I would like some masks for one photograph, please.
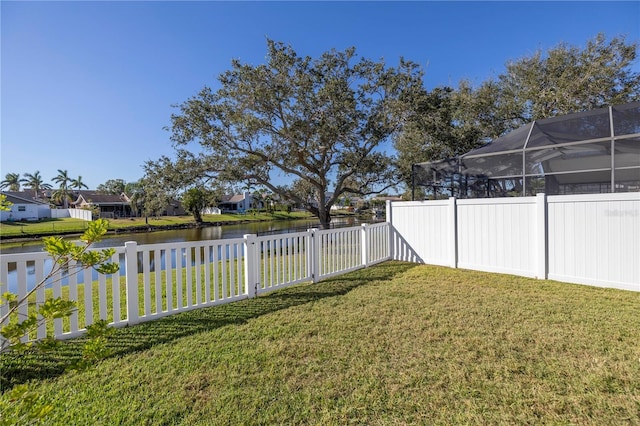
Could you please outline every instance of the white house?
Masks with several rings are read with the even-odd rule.
[[[222,201],[219,205],[220,210],[223,212],[240,213],[244,213],[249,209],[253,208],[253,198],[250,192],[245,192],[242,194],[238,194],[223,196]]]
[[[7,201],[13,204],[9,211],[0,211],[0,220],[3,221],[38,220],[42,218],[47,218],[51,217],[51,210],[49,205],[45,200],[33,198],[29,192],[22,191],[20,192],[12,192],[2,191],[2,194],[6,196]]]

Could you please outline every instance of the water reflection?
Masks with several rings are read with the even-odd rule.
[[[163,230],[148,232],[107,235],[100,243],[96,243],[93,247],[114,247],[123,246],[126,241],[136,241],[139,245],[148,244],[179,242],[212,240],[234,238],[240,238],[247,234],[259,234],[292,230],[303,230],[313,227],[317,227],[319,222],[312,219],[297,220],[271,221],[248,223],[233,225],[211,226],[200,228],[196,228],[169,230]],[[31,241],[19,246],[2,248],[1,254],[9,254],[42,251],[42,241]],[[334,218],[331,223],[340,226],[348,226],[363,223],[354,218]]]

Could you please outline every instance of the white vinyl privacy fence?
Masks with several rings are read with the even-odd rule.
[[[387,220],[392,224],[392,251],[393,259],[533,277],[622,289],[640,291],[640,193],[628,193],[546,196],[481,199],[455,199],[413,202],[392,202],[387,207]]]
[[[388,222],[347,228],[324,230],[313,229],[303,232],[265,236],[247,235],[243,238],[192,242],[145,245],[129,242],[123,247],[116,247],[111,262],[119,262],[121,268],[116,274],[99,275],[89,270],[67,275],[62,272],[48,280],[46,287],[38,290],[30,305],[24,304],[19,307],[19,314],[26,314],[41,305],[49,297],[59,297],[76,301],[81,308],[69,318],[54,319],[53,324],[43,324],[34,335],[24,337],[25,341],[44,337],[48,327],[52,327],[55,337],[61,339],[83,335],[87,326],[99,320],[106,320],[114,327],[137,324],[181,312],[249,298],[301,282],[314,282],[381,262],[390,259],[390,235]],[[46,252],[0,255],[0,294],[9,291],[21,297],[43,280],[51,269],[51,259]],[[8,311],[4,304],[0,309],[0,316]]]

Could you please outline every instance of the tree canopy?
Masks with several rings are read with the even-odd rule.
[[[177,151],[177,161],[172,161],[165,157],[146,165],[146,172],[157,175],[161,169],[170,169],[178,181],[187,177],[264,187],[286,199],[296,202],[319,218],[323,227],[330,223],[330,208],[342,194],[366,195],[384,190],[395,182],[390,158],[383,146],[399,128],[408,113],[412,96],[422,88],[422,70],[416,65],[401,58],[397,67],[387,67],[383,61],[376,62],[363,58],[358,59],[354,47],[341,52],[331,50],[314,59],[300,56],[288,45],[268,39],[266,64],[254,66],[234,60],[230,69],[219,76],[220,89],[216,90],[206,87],[197,95],[179,105],[179,113],[172,115],[171,138]],[[284,179],[286,184],[274,184],[274,175]]]
[[[599,34],[594,38],[588,41],[583,49],[563,43],[550,49],[545,55],[540,50],[530,56],[507,63],[505,72],[498,76],[497,82],[499,89],[497,103],[498,110],[506,120],[511,120],[509,128],[514,129],[534,120],[562,115],[599,108],[608,105],[623,104],[640,99],[640,73],[632,71],[632,66],[637,57],[637,43],[627,43],[624,37],[614,37],[608,42],[604,34]]]
[[[110,179],[105,182],[101,184],[96,188],[97,192],[105,194],[119,195],[125,192],[126,182],[122,179]]]
[[[203,222],[201,214],[202,210],[208,206],[210,202],[210,195],[206,190],[197,187],[193,187],[184,192],[182,198],[182,203],[185,210],[192,214],[197,225],[199,225]]]
[[[39,171],[35,171],[33,174],[27,173],[23,176],[25,176],[21,181],[24,185],[24,186],[33,190],[35,194],[36,198],[40,196],[40,190],[47,190],[52,188],[52,185],[45,183]]]
[[[67,170],[58,169],[58,174],[52,179],[54,182],[59,184],[59,188],[55,190],[52,194],[52,199],[58,202],[62,202],[66,209],[70,200],[72,201],[73,194],[71,190],[70,184],[73,180],[69,175]]]
[[[7,173],[4,178],[0,183],[0,189],[4,189],[6,188],[12,191],[19,191],[22,181],[20,177],[20,174],[16,173]]]
[[[414,105],[415,114],[406,122],[402,132],[393,141],[398,154],[398,168],[406,184],[410,186],[411,164],[437,160],[462,154],[486,142],[518,128],[534,120],[589,110],[605,106],[632,102],[640,99],[640,73],[632,71],[632,65],[637,58],[638,43],[627,43],[624,37],[615,37],[607,41],[605,35],[599,34],[582,48],[562,43],[546,52],[538,51],[529,56],[507,62],[505,71],[475,87],[468,81],[461,81],[457,88],[437,88],[430,92],[424,92]]]

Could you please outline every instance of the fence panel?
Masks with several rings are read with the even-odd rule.
[[[366,257],[365,264],[368,266],[376,264],[390,259],[390,227],[388,222],[366,225],[368,224],[362,225],[364,227],[366,235]]]
[[[353,227],[351,228],[343,228],[324,230],[316,230],[315,237],[317,241],[319,253],[319,262],[316,273],[318,279],[324,279],[354,270],[364,266],[362,260],[361,227]]]
[[[17,311],[22,318],[36,311],[49,299],[58,297],[77,302],[77,309],[69,318],[59,318],[49,322],[43,321],[34,333],[25,337],[24,341],[44,338],[48,329],[56,339],[66,339],[82,335],[88,326],[103,318],[112,326],[120,326],[127,323],[121,316],[124,291],[124,278],[120,273],[105,275],[98,274],[90,268],[81,270],[72,262],[66,267],[53,274],[54,265],[50,256],[44,252],[30,253],[3,255],[0,270],[0,293],[9,292],[15,294],[20,301],[40,283],[45,282],[27,298],[27,302],[20,305]],[[123,248],[118,248],[112,258],[111,262],[118,262],[123,252]],[[7,314],[9,307],[3,304],[0,316]]]
[[[449,255],[450,247],[455,242],[450,239],[450,202],[446,200],[438,200],[434,201],[412,202],[391,202],[392,208],[393,242],[393,251],[394,259],[406,261],[439,265],[451,265],[451,259]]]
[[[244,276],[245,272],[244,239],[230,239],[180,243],[144,245],[137,247],[139,294],[141,303],[138,314],[138,322],[143,322],[171,314],[247,298]]]
[[[549,255],[548,278],[569,282],[575,282],[640,291],[640,195],[633,193],[604,194],[597,197],[580,195],[568,196],[548,196]]]
[[[535,277],[537,256],[536,251],[536,197],[520,197],[514,198],[480,199],[457,200],[457,228],[458,266],[462,268],[494,272],[509,273],[524,276]]]
[[[283,234],[264,236],[256,238],[258,262],[257,267],[259,280],[256,293],[260,294],[290,285],[311,280],[308,266],[310,253],[310,232],[299,232],[297,233]]]

